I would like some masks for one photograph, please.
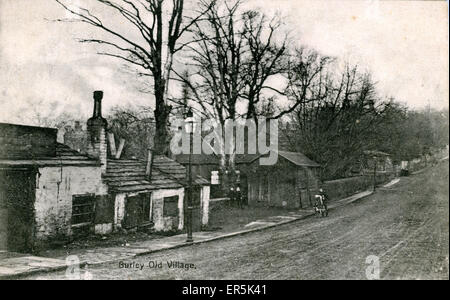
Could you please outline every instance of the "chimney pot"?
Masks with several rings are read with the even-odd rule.
[[[94,99],[97,100],[101,100],[103,97],[103,91],[97,90],[99,91],[94,91]]]
[[[94,101],[94,108],[93,117],[96,118],[102,117],[101,100],[102,102],[103,95],[103,91],[94,91],[93,95]]]

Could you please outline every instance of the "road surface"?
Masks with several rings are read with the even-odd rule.
[[[92,266],[87,271],[81,270],[81,278],[86,275],[93,279],[367,279],[367,274],[376,279],[378,269],[380,279],[449,279],[449,211],[448,160],[420,174],[402,178],[399,183],[388,188],[378,189],[375,194],[343,207],[330,211],[329,218],[317,218],[313,217],[271,229],[207,243],[147,255],[124,261]],[[62,271],[57,273],[37,274],[25,279],[66,279],[66,273]],[[189,269],[168,268],[167,261],[178,261],[193,267]],[[162,268],[150,268],[150,262],[162,263]],[[379,259],[379,269],[374,260],[366,261],[367,257]]]

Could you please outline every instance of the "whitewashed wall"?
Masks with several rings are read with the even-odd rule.
[[[61,167],[43,167],[39,168],[40,177],[37,180],[35,204],[35,214],[36,238],[41,239],[48,236],[65,235],[71,235],[72,195],[80,195],[90,193],[97,195],[107,195],[107,187],[101,182],[101,168],[94,166],[91,167],[87,166],[80,167],[72,166],[65,166]]]

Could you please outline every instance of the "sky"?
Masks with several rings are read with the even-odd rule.
[[[244,7],[259,8],[268,14],[279,13],[291,29],[293,42],[310,47],[324,54],[357,64],[363,69],[372,73],[380,94],[395,98],[413,108],[422,108],[430,105],[433,109],[448,108],[449,97],[448,24],[448,4],[444,1],[387,1],[365,0],[247,0]],[[65,111],[85,119],[92,114],[92,91],[104,90],[103,108],[106,114],[113,107],[131,104],[144,105],[153,105],[154,101],[151,95],[140,92],[132,74],[123,71],[123,62],[97,55],[94,47],[79,43],[76,39],[98,36],[98,32],[76,23],[58,23],[50,20],[67,17],[65,11],[52,0],[0,0],[0,122],[36,125],[38,117],[57,115]],[[88,0],[72,0],[82,5]]]

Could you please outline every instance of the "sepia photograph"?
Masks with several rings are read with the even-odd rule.
[[[294,289],[297,280],[449,280],[449,1],[377,0],[0,0],[0,280],[181,280],[168,291],[176,296],[202,296],[271,295],[277,290],[274,281],[287,280]]]

